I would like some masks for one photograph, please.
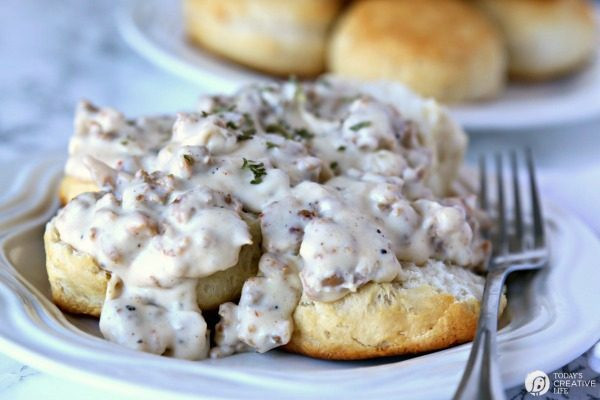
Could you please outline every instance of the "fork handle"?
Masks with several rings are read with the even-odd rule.
[[[506,399],[497,362],[497,351],[496,340],[499,306],[503,285],[506,274],[501,268],[491,269],[486,278],[477,332],[463,376],[453,399],[457,400],[486,399]]]

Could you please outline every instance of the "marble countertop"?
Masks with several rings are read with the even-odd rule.
[[[46,151],[50,149],[64,150],[72,130],[73,111],[77,101],[85,97],[99,104],[113,106],[131,115],[177,111],[193,106],[201,89],[163,71],[141,58],[128,47],[120,37],[114,15],[117,2],[110,1],[40,0],[4,0],[0,17],[0,132],[0,157],[27,152]]]
[[[118,32],[114,16],[118,2],[106,0],[90,1],[66,0],[3,0],[0,14],[0,159],[4,160],[28,154],[52,151],[65,151],[72,128],[74,104],[83,97],[102,105],[110,105],[130,115],[169,112],[192,108],[202,89],[160,69],[139,56],[125,44]],[[577,214],[600,234],[600,212],[596,211],[600,198],[600,120],[538,132],[522,132],[505,135],[472,135],[469,157],[490,149],[516,148],[526,145],[533,147],[544,174],[542,184],[545,194]],[[0,399],[67,399],[71,398],[102,399],[109,395],[109,389],[91,388],[43,373],[0,355]],[[582,372],[587,379],[595,379],[597,388],[573,392],[570,398],[600,399],[600,377],[587,364],[586,358],[582,356],[560,370],[564,372]],[[509,399],[522,399],[527,395],[522,386],[508,391]],[[585,184],[585,194],[580,191],[582,179]],[[110,394],[112,399],[128,399],[121,397]],[[580,180],[575,182],[572,176],[578,176]]]

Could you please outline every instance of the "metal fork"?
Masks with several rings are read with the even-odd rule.
[[[500,153],[495,156],[496,187],[497,199],[494,232],[489,229],[484,230],[483,235],[492,240],[493,252],[487,263],[487,272],[477,332],[465,370],[457,390],[453,398],[457,400],[468,399],[506,399],[498,368],[496,338],[500,298],[506,277],[513,271],[536,269],[546,266],[548,259],[548,249],[545,242],[544,221],[537,186],[533,158],[529,148],[525,152],[525,160],[527,165],[529,188],[522,188],[518,176],[518,157],[515,151],[511,152],[510,157],[513,205],[510,215],[507,206],[503,166],[503,157]],[[489,200],[486,156],[479,159],[480,184],[479,195],[480,207],[491,215],[493,211]],[[525,220],[521,192],[528,189],[531,214],[530,220]]]

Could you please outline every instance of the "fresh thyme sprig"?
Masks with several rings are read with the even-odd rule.
[[[287,139],[299,141],[304,140],[308,140],[313,139],[315,135],[311,132],[305,128],[293,129],[286,127],[283,123],[278,123],[269,124],[265,128],[265,132],[279,135]]]
[[[243,113],[240,128],[242,133],[237,135],[238,142],[239,141],[251,140],[256,133],[256,131],[253,120],[249,113]]]
[[[205,118],[209,116],[218,114],[222,114],[226,112],[231,112],[235,111],[237,105],[233,104],[228,105],[226,104],[217,104],[216,106],[212,108],[208,111],[204,110],[201,111],[201,116]]]
[[[263,163],[243,158],[243,163],[241,168],[250,170],[254,174],[254,178],[249,182],[252,184],[259,184],[263,182],[262,178],[267,175],[267,173]]]
[[[273,123],[275,124],[270,124],[265,127],[265,132],[270,133],[277,134],[284,137],[284,138],[289,139],[291,135],[290,134],[283,124],[279,123]]]

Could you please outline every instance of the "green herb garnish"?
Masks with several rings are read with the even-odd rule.
[[[195,160],[191,155],[185,154],[183,156],[184,161],[186,164],[186,165],[190,167],[194,165],[195,161]]]
[[[338,162],[336,161],[334,161],[330,163],[330,168],[333,170],[337,169],[338,165]]]
[[[267,141],[266,144],[267,149],[277,148],[279,147],[278,145],[273,143],[269,141]]]
[[[265,127],[265,131],[268,133],[271,133],[280,135],[289,140],[290,136],[290,135],[286,128],[281,124],[270,124]]]
[[[267,173],[263,163],[250,160],[243,158],[243,164],[241,168],[250,170],[254,174],[254,178],[249,182],[252,184],[258,184],[262,183],[262,177],[268,174]]]
[[[226,127],[234,130],[238,129],[238,126],[232,121],[227,121],[226,126]]]
[[[355,132],[367,127],[371,126],[371,122],[369,121],[363,121],[351,126],[350,129]]]
[[[337,149],[338,152],[344,152],[346,150],[346,146],[342,146],[344,145],[340,146]]]
[[[208,112],[204,110],[201,111],[201,116],[205,118],[211,115],[224,113],[225,112],[231,112],[235,111],[236,107],[235,103],[231,105],[222,104],[218,104],[217,106],[213,108],[209,111]]]
[[[238,141],[242,141],[251,139],[256,133],[256,130],[254,126],[254,122],[252,118],[249,113],[243,113],[242,116],[241,126],[242,130],[242,134],[237,135]]]
[[[236,105],[234,104],[230,105],[222,104],[220,105],[219,105],[213,109],[213,113],[219,114],[220,113],[227,112],[231,112],[235,111],[236,107]]]
[[[251,138],[255,135],[256,131],[254,128],[250,128],[250,129],[243,130],[241,134],[237,136],[238,141],[243,141],[253,139]]]
[[[302,129],[296,129],[294,132],[295,136],[299,137],[303,139],[312,139],[314,136],[314,134],[310,132],[306,129],[304,128],[300,128]]]
[[[248,112],[244,112],[242,115],[242,119],[243,119],[242,123],[245,125],[250,126],[254,126],[254,122],[251,116]]]

